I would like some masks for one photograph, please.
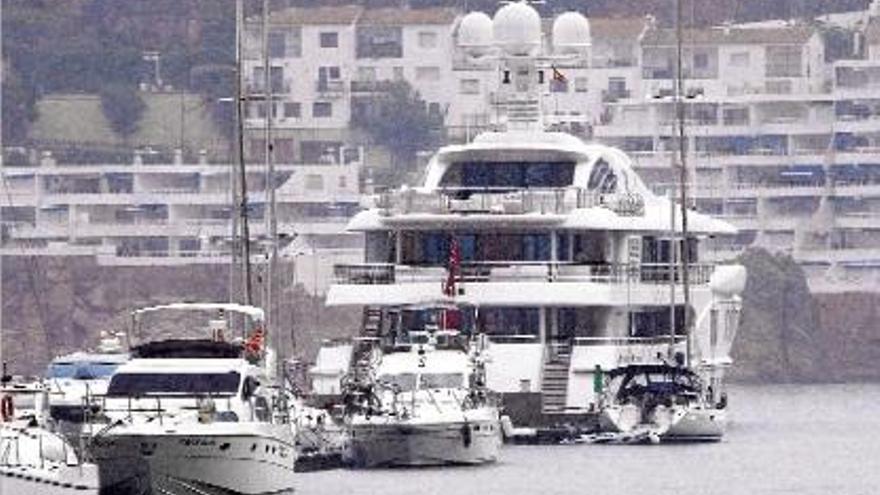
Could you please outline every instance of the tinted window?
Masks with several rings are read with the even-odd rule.
[[[572,185],[575,162],[459,162],[450,165],[441,182],[441,186],[455,188],[493,188],[508,189],[531,188],[551,188],[566,187]]]
[[[428,374],[422,374],[421,377],[420,388],[425,389],[448,388],[457,388],[462,386],[463,382],[463,375],[460,373],[430,373]]]
[[[72,378],[86,380],[100,378],[105,378],[111,376],[118,366],[118,364],[112,363],[56,363],[49,366],[48,375],[49,378]]]
[[[412,373],[402,373],[400,374],[387,374],[379,376],[379,382],[382,382],[395,390],[404,392],[407,391],[412,391],[415,387],[416,379],[416,375]]]
[[[206,394],[219,395],[236,394],[240,380],[239,374],[235,372],[228,373],[127,373],[114,375],[109,385],[107,395],[112,396],[172,395],[191,395]]]

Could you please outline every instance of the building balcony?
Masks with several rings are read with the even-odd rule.
[[[346,85],[344,81],[339,79],[330,80],[324,79],[319,79],[315,84],[315,90],[319,97],[326,99],[337,99],[343,97],[345,94]]]
[[[353,93],[369,93],[387,91],[393,87],[395,83],[394,81],[384,80],[352,80],[350,84],[352,94]]]

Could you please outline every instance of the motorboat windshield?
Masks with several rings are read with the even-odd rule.
[[[56,362],[49,365],[47,372],[47,378],[58,379],[93,380],[98,379],[109,378],[116,370],[121,363],[97,362]]]
[[[462,388],[464,381],[464,375],[461,373],[425,373],[420,375],[420,383],[419,385],[421,389],[435,389]]]
[[[399,373],[395,374],[384,374],[379,377],[379,382],[384,384],[393,390],[400,392],[408,392],[414,390],[416,385],[417,377],[416,373]]]

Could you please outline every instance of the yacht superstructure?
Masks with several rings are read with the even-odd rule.
[[[475,57],[497,57],[500,112],[499,130],[482,133],[468,144],[442,147],[429,163],[423,184],[379,195],[374,207],[355,216],[347,227],[366,236],[365,264],[336,266],[336,282],[328,293],[328,304],[364,305],[364,337],[389,333],[401,307],[441,297],[445,280],[456,279],[456,299],[474,307],[474,326],[491,339],[492,359],[486,373],[488,388],[504,394],[505,409],[518,424],[556,421],[563,415],[591,415],[599,404],[591,383],[595,373],[630,364],[668,363],[680,353],[691,367],[709,366],[712,382],[720,380],[738,324],[745,270],[740,266],[701,263],[701,239],[736,233],[731,224],[691,211],[687,238],[682,238],[678,204],[652,193],[633,170],[631,158],[617,148],[585,143],[570,134],[546,131],[541,118],[540,85],[546,77],[557,77],[553,60],[579,57],[587,20],[578,14],[562,14],[553,25],[553,54],[541,54],[541,23],[538,14],[524,2],[502,7],[492,20],[484,14],[469,14],[461,22],[459,41]],[[690,308],[683,307],[681,256],[686,254],[689,264]],[[452,247],[460,252],[460,265],[453,274],[447,263]],[[326,389],[329,374],[317,382]],[[324,359],[322,368],[333,369]]]

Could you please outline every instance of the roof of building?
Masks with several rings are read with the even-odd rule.
[[[648,20],[642,17],[636,18],[590,18],[591,35],[594,39],[625,40],[637,40],[647,28]]]
[[[869,45],[873,45],[880,44],[880,17],[871,17],[868,24],[866,28],[865,35],[866,41]]]
[[[293,7],[273,12],[271,16],[271,22],[279,24],[290,24],[315,25],[326,24],[335,25],[346,25],[354,23],[365,9],[356,5],[343,5],[341,6],[327,6],[303,8],[301,7]]]
[[[735,28],[718,27],[698,29],[685,29],[682,34],[684,45],[759,44],[778,44],[783,45],[804,44],[817,32],[812,28],[805,26],[789,26],[777,28]],[[676,44],[676,31],[672,29],[651,29],[646,32],[642,41],[642,45],[661,46],[672,46]]]
[[[458,16],[458,11],[450,8],[439,8],[410,9],[412,8],[381,8],[364,10],[362,15],[358,22],[359,24],[368,25],[395,25],[430,24],[445,25],[452,24]]]
[[[342,5],[338,6],[300,7],[292,7],[272,12],[271,22],[275,24],[300,25],[346,25],[355,24],[370,25],[403,25],[436,24],[441,25],[453,23],[458,15],[457,10],[450,8],[427,8],[419,9],[403,8],[366,8],[356,5]],[[248,22],[259,22],[258,18],[251,18]]]

